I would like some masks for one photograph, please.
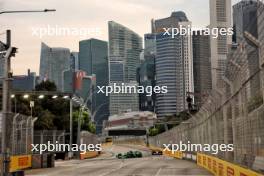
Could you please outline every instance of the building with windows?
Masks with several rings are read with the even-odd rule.
[[[155,67],[156,47],[156,35],[154,34],[145,34],[144,37],[144,43],[145,45],[143,55],[144,58],[139,68],[138,69],[138,82],[140,86],[144,86],[145,87],[150,86],[154,87],[155,85]],[[155,94],[153,90],[151,97],[146,95],[148,94],[144,93],[139,94],[139,107],[141,111],[148,111],[155,112]]]
[[[195,104],[199,107],[202,105],[203,101],[207,96],[210,91],[211,91],[212,87],[211,67],[210,52],[210,36],[206,35],[204,35],[200,32],[198,31],[193,33],[193,42],[192,40],[193,48],[193,60],[194,90],[194,96]]]
[[[74,71],[70,69],[68,70],[63,71],[63,81],[62,83],[63,87],[62,92],[69,93],[73,93],[75,92],[74,85],[74,79],[75,71]]]
[[[62,85],[63,79],[63,73],[64,71],[69,69],[70,67],[70,50],[66,48],[62,48],[56,47],[57,48],[50,47],[44,43],[42,41],[41,46],[40,66],[39,72],[40,74],[40,80],[48,80],[52,81],[56,84],[58,92],[63,90],[63,83]]]
[[[131,30],[124,26],[113,21],[108,22],[109,38],[109,52],[110,74],[110,82],[115,81],[111,76],[111,72],[117,70],[111,69],[112,64],[114,63],[114,64],[118,62],[123,64],[123,72],[121,69],[120,65],[118,66],[120,70],[119,71],[124,74],[123,79],[118,81],[124,82],[135,81],[136,79],[136,70],[139,65],[140,61],[140,54],[142,50],[142,38],[137,34]]]
[[[115,83],[119,84],[123,83],[126,85],[137,85],[137,68],[140,63],[140,54],[142,51],[142,38],[137,34],[131,30],[124,26],[113,21],[108,21],[109,39],[109,51],[108,49],[109,56],[109,64],[110,68],[109,73],[109,77],[110,85],[113,85]],[[114,93],[110,95],[110,115],[119,114],[117,113],[128,111],[138,111],[139,105],[138,94],[134,93],[128,94],[114,94]]]
[[[85,71],[87,76],[96,75],[96,86],[108,86],[109,84],[108,53],[108,45],[106,41],[95,39],[84,40],[79,42],[79,66],[80,70]],[[98,124],[97,133],[101,130],[102,121],[107,119],[109,115],[109,98],[104,94],[100,93],[96,93],[97,91],[94,86],[93,90],[86,90],[88,89],[83,90],[86,95],[83,99],[90,99],[89,101],[92,103],[91,110],[94,115],[94,121]]]
[[[71,52],[71,53],[70,62],[71,60],[70,66],[71,64],[70,69],[71,69],[75,71],[79,70],[79,52]]]
[[[28,75],[17,75],[13,76],[12,87],[13,90],[24,91],[31,91],[35,89],[36,83],[36,74],[35,72],[31,72],[29,68],[27,74]]]
[[[191,26],[191,22],[187,18],[184,12],[178,11],[180,12],[173,12],[170,17],[152,21],[152,29],[156,36],[156,53],[155,64],[156,82],[156,86],[167,86],[169,92],[165,94],[156,94],[156,109],[157,117],[160,118],[166,116],[173,115],[184,110],[188,109],[186,101],[188,91],[189,92],[194,92],[193,77],[193,69],[192,42],[192,38],[190,34],[182,35],[177,35],[173,37],[169,35],[164,35],[164,31],[163,28],[173,28],[186,27]]]
[[[225,71],[227,58],[228,46],[230,46],[232,42],[232,36],[230,35],[220,35],[216,38],[214,38],[212,34],[210,40],[211,45],[210,47],[211,51],[212,79],[212,87],[215,89],[223,87],[223,86],[222,75],[223,77]],[[209,24],[210,29],[216,28],[220,29],[223,28],[227,29],[232,27],[231,24],[231,0],[210,0],[210,26]]]

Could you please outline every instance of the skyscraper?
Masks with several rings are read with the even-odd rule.
[[[137,34],[124,26],[113,21],[108,22],[109,36],[109,56],[110,68],[110,72],[114,71],[114,69],[111,69],[112,64],[114,64],[117,62],[123,63],[123,70],[124,74],[123,77],[122,82],[136,81],[136,70],[139,65],[140,54],[142,50],[142,38]],[[112,81],[111,72],[110,74],[110,82]],[[122,72],[121,69],[120,72]]]
[[[117,82],[118,84],[123,83],[130,86],[136,86],[137,67],[139,66],[140,60],[140,54],[142,50],[142,38],[137,34],[131,30],[124,26],[113,21],[108,22],[109,38],[109,58],[110,74],[109,73],[110,86]],[[139,109],[138,98],[138,93],[133,93],[129,94],[110,94],[110,114],[112,115],[129,110],[133,111],[137,111]]]
[[[42,42],[41,45],[40,67],[40,80],[48,80],[52,81],[56,84],[57,88],[57,90],[62,91],[63,89],[62,81],[63,79],[63,73],[64,71],[69,69],[70,67],[70,50],[66,48],[52,48]]]
[[[108,76],[109,78],[108,59],[108,47],[107,42],[100,40],[94,39],[90,39],[88,40],[84,40],[79,42],[79,66],[80,70],[85,71],[87,76],[88,75],[95,75],[96,77],[96,86],[107,86],[109,85],[109,81]],[[91,94],[87,94],[87,95],[91,95],[92,109],[91,107],[92,113],[95,113],[94,121],[98,124],[97,132],[100,132],[101,128],[102,121],[108,118],[109,114],[109,101],[108,96],[107,98],[105,94],[99,93],[95,93],[97,92],[94,87],[94,90],[82,90],[88,92],[88,91],[92,93],[92,96]],[[88,97],[82,97],[85,99]]]
[[[63,87],[62,91],[66,93],[74,93],[75,89],[74,91],[74,79],[75,71],[70,69],[69,69],[64,71],[63,72],[63,81],[62,83]]]
[[[79,70],[79,52],[71,52],[71,69],[75,71]]]
[[[155,67],[156,47],[156,35],[154,34],[145,34],[144,37],[144,43],[145,45],[143,55],[144,55],[144,59],[138,69],[138,81],[140,86],[144,86],[145,87],[150,86],[154,87],[155,85],[155,77],[156,79],[155,71]],[[153,91],[151,96],[147,96],[147,94],[143,93],[139,95],[139,100],[140,110],[143,111],[150,111],[154,112],[155,110],[155,92]]]
[[[193,37],[193,58],[194,86],[195,98],[194,96],[195,104],[199,107],[202,103],[202,99],[205,95],[209,93],[212,88],[211,66],[210,53],[210,38],[208,35],[204,35],[198,31],[199,32],[194,32]]]
[[[188,109],[186,101],[187,96],[187,92],[193,92],[194,87],[193,84],[193,72],[192,43],[192,39],[191,35],[177,35],[172,38],[172,36],[164,35],[163,28],[179,28],[179,26],[186,27],[191,25],[191,22],[187,18],[184,12],[178,11],[180,12],[173,12],[171,16],[167,18],[152,21],[152,29],[156,34],[156,51],[157,53],[155,65],[156,77],[156,86],[167,86],[169,92],[165,94],[156,94],[156,111],[158,118],[163,117],[169,115],[173,115],[177,113]]]
[[[212,87],[215,89],[222,87],[222,77],[224,74],[226,66],[227,54],[228,49],[228,45],[231,45],[232,41],[232,36],[230,35],[219,35],[219,37],[215,38],[212,35],[210,40],[211,46],[211,50],[212,80]],[[210,0],[210,28],[216,28],[220,29],[221,28],[231,28],[231,0]]]

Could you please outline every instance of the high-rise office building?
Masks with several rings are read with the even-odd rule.
[[[71,64],[70,69],[71,69],[75,71],[79,70],[79,52],[71,52],[71,58],[70,59],[71,61],[70,66]]]
[[[69,93],[74,93],[75,89],[74,91],[74,79],[75,71],[70,69],[63,71],[63,81],[62,83],[63,87],[62,92]]]
[[[147,88],[149,86],[154,87],[155,85],[155,55],[153,54],[148,54],[144,55],[144,62],[143,60],[138,70],[138,79],[139,85],[145,87],[143,88]],[[149,111],[154,112],[155,110],[155,94],[153,91],[151,96],[150,97],[147,93],[143,93],[139,94],[139,102],[140,110],[143,111]]]
[[[203,97],[205,98],[207,94],[211,91],[212,87],[211,67],[210,52],[210,36],[206,35],[204,35],[200,32],[198,31],[193,33],[193,42],[192,40],[193,46],[193,65],[194,85],[194,96],[195,104],[199,107],[202,105]]]
[[[41,47],[40,66],[40,80],[48,80],[52,81],[56,84],[58,92],[63,90],[63,86],[62,82],[63,78],[63,73],[64,71],[69,69],[70,67],[70,50],[66,48],[56,48],[50,47],[44,43],[41,43]]]
[[[126,112],[138,111],[139,109],[139,97],[138,93],[134,92],[130,93],[126,92],[128,93],[112,93],[110,96],[110,108],[109,106],[110,111],[110,115],[113,115]],[[115,83],[115,85],[120,86],[121,88],[122,84],[124,86],[132,86],[130,87],[136,86],[138,85],[136,81],[131,81],[127,83]],[[110,83],[110,86],[114,86],[114,83]]]
[[[88,40],[84,40],[79,42],[79,66],[80,70],[85,71],[87,76],[94,75],[96,76],[96,86],[100,86],[100,87],[109,85],[109,81],[108,56],[108,46],[107,42],[100,40],[94,39],[90,39]],[[101,93],[96,93],[97,91],[94,86],[93,90],[86,90],[93,94],[86,94],[90,96],[92,104],[92,109],[91,107],[92,112],[95,116],[94,119],[95,121],[98,125],[97,131],[99,132],[101,128],[102,122],[102,121],[107,119],[109,115],[109,99],[105,94]],[[82,97],[86,99],[88,97]]]
[[[153,33],[148,33],[150,34],[145,34],[144,37],[144,55],[153,54],[155,55],[156,53],[156,35]]]
[[[145,89],[148,86],[154,87],[155,85],[155,67],[156,47],[156,35],[154,34],[145,34],[144,37],[144,49],[143,56],[144,58],[139,68],[138,69],[138,81],[140,86],[144,86]],[[153,90],[151,97],[145,93],[143,93],[139,94],[139,102],[140,110],[143,111],[149,111],[154,112],[155,110],[155,94]]]
[[[115,66],[118,65],[119,70],[122,74],[123,71],[123,79],[122,79],[118,81],[122,82],[136,81],[136,70],[139,65],[140,61],[140,54],[142,50],[142,38],[137,34],[131,30],[124,26],[113,21],[108,22],[109,38],[109,53],[110,73],[110,82],[115,81],[115,82],[118,80],[112,80],[115,79],[116,78],[111,77],[111,73],[112,71],[117,72],[117,70],[110,68],[113,66],[116,68]],[[123,69],[122,71],[120,64],[115,64],[118,63],[122,63],[123,65]]]
[[[110,67],[109,74],[110,86],[117,82],[118,84],[123,83],[128,86],[136,86],[137,68],[140,63],[140,54],[142,51],[142,38],[137,34],[131,30],[124,26],[113,21],[108,22],[109,38],[109,65]],[[129,94],[110,94],[110,115],[119,114],[117,113],[128,111],[126,110],[133,111],[137,111],[139,108],[138,96],[137,93],[133,93]]]
[[[71,52],[70,57],[70,68],[64,71],[63,72],[63,90],[61,91],[69,93],[74,93],[76,92],[75,85],[75,75],[78,73],[79,69],[79,52]]]
[[[156,32],[156,52],[157,52],[155,64],[156,78],[156,86],[167,86],[169,92],[165,94],[156,94],[156,113],[159,118],[164,116],[173,115],[177,113],[185,110],[188,108],[186,103],[187,93],[189,92],[193,92],[194,88],[193,81],[193,68],[192,45],[192,38],[190,34],[182,35],[177,35],[173,37],[169,35],[164,35],[164,31],[163,28],[173,28],[186,27],[191,26],[191,22],[187,18],[184,12],[178,11],[180,12],[173,12],[171,16],[167,18],[152,21],[152,29],[155,34]]]
[[[220,35],[216,38],[215,39],[213,35],[211,35],[210,44],[211,42],[210,50],[211,48],[211,61],[212,69],[211,67],[212,75],[212,86],[214,89],[221,88],[222,86],[222,77],[224,74],[226,66],[228,47],[232,42],[232,36],[230,35]],[[220,29],[223,28],[227,29],[232,27],[231,24],[231,0],[210,0],[210,26],[209,26],[211,29],[216,28]]]

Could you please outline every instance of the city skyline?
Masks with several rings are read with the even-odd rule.
[[[55,8],[58,12],[47,14],[36,14],[32,15],[24,14],[7,14],[1,16],[2,30],[7,29],[12,29],[13,45],[19,48],[19,53],[17,53],[16,61],[12,65],[14,74],[22,74],[29,68],[38,74],[41,42],[44,42],[53,47],[63,47],[70,48],[71,51],[78,51],[78,43],[80,40],[94,38],[107,41],[108,37],[107,26],[107,22],[113,20],[128,27],[143,37],[145,33],[149,33],[151,29],[150,23],[151,19],[158,19],[164,16],[168,16],[171,12],[181,10],[185,12],[195,27],[204,27],[209,25],[209,3],[206,1],[201,3],[196,0],[193,0],[187,4],[182,0],[161,2],[149,2],[149,0],[141,1],[133,1],[129,0],[125,2],[118,0],[113,0],[105,2],[101,1],[94,2],[79,0],[81,3],[67,3],[62,7],[60,1],[54,2],[48,1],[36,3],[32,0],[25,2],[18,0],[12,0],[8,2],[4,0],[0,2],[0,10],[11,10],[32,9]],[[98,36],[77,37],[71,36],[49,36],[41,39],[35,36],[32,36],[32,31],[31,27],[42,27],[48,25],[53,26],[57,25],[61,27],[94,28],[99,27],[102,31],[102,35]],[[80,6],[85,6],[90,7],[91,11],[83,10]],[[102,11],[109,14],[108,16],[97,15]],[[74,12],[78,10],[78,12],[73,15],[68,15],[69,12]],[[233,0],[233,4],[239,1],[237,0]],[[112,6],[113,3],[118,4],[117,6]],[[28,44],[24,45],[25,40]],[[97,8],[102,10],[96,11]],[[39,21],[43,21],[40,25]],[[0,39],[3,39],[3,34]],[[195,14],[193,12],[195,8]],[[199,6],[202,8],[197,8]]]

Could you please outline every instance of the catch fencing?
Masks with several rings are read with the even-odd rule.
[[[219,152],[216,157],[262,172],[264,167],[264,106],[263,102],[264,90],[264,49],[263,45],[264,41],[264,33],[263,29],[259,37],[260,41],[253,38],[252,36],[248,35],[246,40],[237,45],[233,45],[229,49],[225,72],[218,84],[217,89],[213,89],[197,113],[188,120],[175,127],[170,130],[149,139],[151,145],[162,147],[165,144],[178,144],[181,142],[186,143],[189,141],[193,144],[234,144],[234,151],[230,152]],[[264,15],[262,15],[263,19],[259,22],[259,26],[264,26]],[[206,154],[212,155],[212,152],[203,152]]]
[[[35,119],[29,116],[22,115],[20,114],[9,113],[7,114],[6,127],[6,138],[9,140],[6,140],[8,149],[9,149],[10,155],[23,155],[31,153],[31,146],[33,139],[33,135],[34,123]]]

